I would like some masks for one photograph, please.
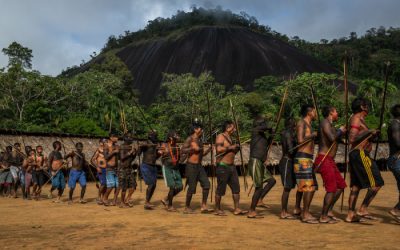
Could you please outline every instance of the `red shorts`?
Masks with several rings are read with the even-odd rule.
[[[334,160],[331,156],[327,155],[321,165],[317,171],[320,173],[323,180],[326,191],[327,192],[331,192],[333,193],[337,191],[337,189],[343,189],[347,187],[346,183],[339,171]],[[315,159],[314,166],[318,166],[324,157],[326,155],[319,154],[317,158]]]

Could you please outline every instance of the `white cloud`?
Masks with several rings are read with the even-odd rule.
[[[7,47],[12,41],[16,41],[33,50],[34,57],[33,62],[34,68],[45,74],[57,75],[64,69],[69,66],[80,64],[82,60],[88,60],[93,51],[99,52],[109,36],[122,34],[126,30],[135,31],[144,27],[148,21],[160,16],[167,17],[175,14],[177,10],[189,10],[191,5],[214,7],[218,5],[237,13],[243,11],[256,17],[261,24],[269,25],[273,29],[290,36],[297,35],[304,39],[318,41],[322,38],[330,39],[348,35],[351,31],[355,31],[360,35],[370,28],[382,25],[400,27],[400,22],[397,11],[400,6],[400,2],[395,0],[355,0],[351,1],[341,0],[333,1],[311,0],[289,0],[273,1],[255,0],[251,1],[233,0],[198,1],[194,0],[120,0],[116,1],[106,0],[28,0],[22,1],[0,0],[0,48]],[[0,67],[4,67],[7,63],[7,58],[0,54]]]

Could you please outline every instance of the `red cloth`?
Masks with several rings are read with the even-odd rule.
[[[327,155],[326,158],[324,154],[319,154],[315,160],[314,165],[318,166],[324,157],[325,157],[324,161],[323,161],[318,170],[318,171],[321,175],[322,179],[323,179],[326,192],[333,192],[333,193],[337,191],[337,189],[343,189],[347,187],[346,183],[339,171],[334,160],[331,156]]]

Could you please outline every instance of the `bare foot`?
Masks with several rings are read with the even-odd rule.
[[[239,208],[238,208],[234,210],[233,213],[235,215],[244,215],[248,213],[248,211],[246,210],[242,210]]]
[[[119,206],[119,208],[128,208],[129,206],[127,203],[123,202],[121,202]]]
[[[195,214],[195,211],[193,209],[186,207],[183,212],[185,214]]]
[[[260,207],[268,209],[270,208],[270,206],[266,204],[262,201],[260,201],[257,203],[257,207]]]
[[[255,211],[250,211],[247,216],[248,218],[252,219],[259,218],[263,218],[263,216],[262,216]]]
[[[217,216],[227,216],[223,210],[216,210],[214,214]]]
[[[178,210],[172,206],[170,208],[169,206],[166,210],[169,212],[177,212]]]

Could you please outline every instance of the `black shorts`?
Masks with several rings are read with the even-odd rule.
[[[188,186],[188,188],[187,192],[193,194],[197,193],[196,192],[197,182],[199,181],[202,188],[205,189],[210,189],[210,182],[203,166],[199,164],[193,164],[187,163],[186,166],[185,170],[186,182]]]
[[[40,187],[43,186],[44,182],[44,174],[43,170],[33,170],[32,173],[32,180],[34,184],[40,186]]]
[[[217,164],[216,173],[217,181],[217,185],[216,194],[220,196],[224,196],[226,191],[227,185],[231,188],[232,194],[239,194],[240,192],[240,188],[239,179],[236,168],[234,165]]]
[[[293,168],[293,160],[287,157],[283,157],[280,161],[279,165],[279,169],[281,177],[282,184],[284,188],[288,189],[292,189],[295,188],[296,184],[296,179]]]
[[[375,161],[370,158],[369,154],[365,151],[356,149],[349,154],[350,172],[351,181],[350,186],[356,186],[362,189],[374,187],[382,187],[384,184],[384,182],[378,167]]]

